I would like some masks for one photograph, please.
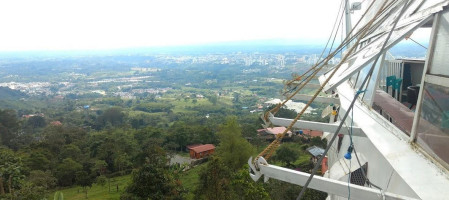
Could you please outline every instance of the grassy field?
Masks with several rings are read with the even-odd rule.
[[[188,171],[184,172],[180,177],[180,180],[184,188],[188,190],[188,194],[186,195],[186,199],[190,200],[194,199],[194,191],[199,183],[199,173],[205,166],[205,164],[201,164],[203,165],[198,165]]]
[[[124,190],[131,180],[131,175],[126,175],[122,176],[111,178],[111,190],[109,193],[109,188],[107,182],[105,186],[102,186],[95,184],[88,191],[88,200],[116,200],[120,199],[120,195]],[[194,191],[199,183],[199,173],[204,166],[204,165],[199,165],[181,174],[180,179],[183,185],[188,192],[186,196],[187,199],[194,199]],[[65,200],[85,200],[85,194],[82,188],[78,186],[57,190],[62,192]],[[53,196],[56,190],[47,196],[47,199],[53,199]],[[118,191],[116,190],[118,185]]]
[[[173,112],[178,113],[193,113],[197,111],[188,110],[187,107],[189,106],[194,107],[192,106],[207,105],[213,105],[206,99],[197,99],[197,102],[195,103],[194,104],[192,99],[188,99],[186,102],[183,98],[182,100],[174,100],[170,102],[171,104],[175,106],[173,110]]]
[[[131,180],[131,175],[126,175],[124,176],[116,177],[112,178],[110,183],[111,187],[111,191],[109,193],[109,188],[107,182],[105,186],[102,186],[95,184],[88,191],[88,200],[115,200],[120,199],[120,195]],[[82,188],[80,187],[65,188],[67,189],[57,190],[62,192],[65,200],[82,200],[86,199]],[[47,197],[47,199],[53,199],[54,192]],[[119,190],[117,192],[117,185]]]

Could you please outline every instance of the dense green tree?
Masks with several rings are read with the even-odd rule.
[[[0,197],[1,197],[7,193],[8,191],[9,195],[13,195],[15,189],[20,188],[20,183],[24,178],[24,168],[20,157],[11,150],[6,148],[0,147]]]
[[[92,170],[99,175],[104,175],[106,173],[107,169],[107,163],[103,160],[96,160],[95,162]]]
[[[195,198],[199,199],[252,199],[256,200],[263,199],[268,199],[268,194],[260,183],[254,182],[250,177],[247,168],[243,168],[233,173],[230,168],[222,160],[219,156],[213,156],[204,168],[199,174],[200,182],[198,187],[195,192]]]
[[[169,135],[166,139],[168,143],[175,143],[179,150],[185,150],[186,145],[194,144],[198,144],[202,143],[203,144],[210,143],[214,144],[217,142],[217,138],[213,131],[209,127],[201,125],[192,125],[195,123],[186,123],[182,121],[180,122],[176,122],[170,129]]]
[[[208,95],[207,98],[213,105],[216,105],[218,101],[218,99],[217,95],[213,94],[212,95]]]
[[[140,146],[146,145],[150,143],[155,143],[159,145],[161,145],[163,141],[165,138],[165,132],[163,129],[151,127],[152,126],[148,126],[139,130],[134,133],[134,137],[137,142]]]
[[[12,194],[10,195],[10,199],[19,200],[40,200],[45,199],[46,191],[47,193],[46,188],[45,188],[41,186],[37,186],[30,182],[25,181],[25,182],[22,183],[20,189],[19,189]]]
[[[73,144],[68,144],[63,146],[59,155],[59,156],[61,159],[61,160],[66,158],[70,158],[76,161],[80,161],[81,157],[83,156],[79,147]]]
[[[236,171],[241,168],[255,151],[255,148],[247,141],[242,137],[240,125],[237,122],[236,117],[228,117],[224,124],[220,125],[218,134],[220,142],[217,148],[217,152],[222,159],[224,163],[226,163],[231,170]]]
[[[327,144],[327,140],[326,139],[322,139],[319,137],[312,137],[310,140],[310,146],[317,146],[322,148],[326,148]]]
[[[299,152],[289,146],[285,145],[282,145],[277,149],[275,158],[278,160],[287,164],[287,166],[292,166],[292,164],[291,163],[297,160],[299,156]]]
[[[132,118],[131,120],[130,118],[130,123],[132,128],[137,129],[141,127],[144,123],[143,118]]]
[[[61,149],[64,145],[68,144],[68,142],[64,132],[65,132],[65,128],[61,126],[49,126],[43,130],[43,140],[41,144],[43,148],[45,148],[56,155],[58,155]]]
[[[123,113],[123,109],[119,107],[113,107],[106,110],[97,118],[96,127],[98,129],[100,129],[104,127],[108,124],[109,124],[114,127],[122,125],[125,121],[125,114]]]
[[[275,179],[271,179],[264,185],[266,190],[268,191],[270,195],[270,199],[274,200],[295,199],[296,199],[301,190],[299,186],[285,182],[280,181]]]
[[[59,154],[64,146],[69,144],[73,144],[79,146],[82,144],[85,144],[87,137],[86,131],[82,129],[77,127],[67,126],[48,126],[42,131],[44,132],[42,141],[39,145],[43,148],[47,149],[55,155]]]
[[[125,193],[121,197],[121,199],[183,199],[184,191],[179,181],[175,180],[171,172],[167,166],[167,157],[163,149],[157,146],[154,146],[147,149],[147,162],[139,169],[132,173],[132,182],[128,186]]]
[[[171,128],[170,129],[169,137],[167,139],[170,141],[172,141],[177,144],[179,148],[178,150],[184,150],[187,145],[191,144],[192,139],[194,130],[193,131],[192,127],[183,122],[175,122]]]
[[[211,128],[205,126],[197,125],[198,126],[193,126],[194,131],[193,136],[191,143],[195,143],[212,144],[216,144],[218,139],[217,137]]]
[[[115,158],[114,162],[115,168],[116,166],[117,171],[121,172],[121,171],[129,169],[132,165],[130,156],[129,156],[125,153],[121,153]]]
[[[166,125],[170,122],[169,119],[167,119],[165,115],[154,115],[147,113],[139,113],[139,114],[132,116],[130,120],[131,126],[136,129],[144,128],[148,126],[157,127],[166,127]]]
[[[24,159],[24,162],[30,169],[35,170],[46,170],[50,168],[50,165],[51,161],[49,160],[50,156],[49,154],[46,154],[38,149],[36,149],[31,152],[29,156]]]
[[[84,192],[85,192],[85,197],[87,200],[88,196],[88,188],[90,188],[95,180],[96,176],[92,175],[85,171],[77,171],[75,175],[76,184],[82,187]]]
[[[75,161],[70,158],[66,158],[57,166],[56,171],[56,178],[58,179],[59,185],[64,186],[69,186],[76,182],[75,181],[76,175],[75,177],[76,172],[83,170],[83,166],[79,163]]]
[[[21,157],[17,154],[6,148],[0,148],[0,199],[15,199],[19,200],[24,199],[36,200],[44,198],[46,186],[53,187],[56,179],[48,178],[52,176],[49,172],[42,174],[38,173],[38,176],[33,170],[29,175],[28,179],[24,179],[26,171],[21,161]],[[46,180],[49,181],[45,183],[41,180]]]
[[[75,105],[76,105],[74,100],[71,100],[76,98],[77,97],[70,98],[70,94],[65,96],[69,98],[64,99],[64,109],[65,111],[70,112],[74,110],[75,109]]]
[[[274,200],[295,199],[296,199],[300,192],[302,188],[300,186],[285,182],[273,179],[269,179],[271,180],[264,184],[265,188],[269,193],[270,195],[270,199]],[[311,189],[307,189],[302,198],[302,199],[307,200],[324,200],[328,197],[327,193]]]
[[[36,115],[37,116],[33,116],[29,118],[26,122],[26,126],[28,126],[32,128],[32,129],[41,128],[46,126],[46,121],[44,117]]]
[[[233,98],[232,102],[235,103],[241,102],[240,101],[240,95],[241,97],[240,93],[234,92],[233,94]]]
[[[260,125],[253,123],[242,123],[242,136],[246,138],[250,138],[253,139],[257,137],[257,129],[258,129]]]
[[[224,164],[222,160],[218,156],[213,156],[209,161],[204,169],[200,172],[199,176],[200,182],[195,192],[195,199],[211,199],[220,200],[231,199],[232,195],[231,179],[232,173],[228,166]]]
[[[106,176],[102,175],[99,176],[98,175],[95,181],[95,183],[101,186],[105,186],[106,184],[107,181],[108,183],[108,178]]]
[[[249,175],[248,166],[247,166],[237,171],[233,176],[233,180],[232,178],[231,183],[233,190],[233,195],[232,199],[250,200],[254,200],[269,199],[269,195],[267,191],[263,187],[262,183],[258,182],[254,182]]]
[[[16,112],[13,110],[1,110],[0,108],[0,140],[1,144],[2,144],[11,148],[18,148],[15,144],[14,146],[14,141],[17,137],[17,133],[19,126],[20,125],[18,120],[17,119]]]
[[[129,156],[128,158],[132,158],[139,153],[137,144],[131,132],[126,131],[122,129],[117,129],[111,130],[93,133],[89,139],[89,149],[91,157],[93,157],[100,160],[104,160],[107,164],[107,168],[109,172],[114,172],[118,170],[118,166],[115,165],[117,157],[125,153]]]
[[[50,171],[44,171],[46,172],[39,170],[34,170],[30,172],[30,174],[27,179],[30,182],[34,185],[37,186],[42,187],[45,189],[51,189],[55,187],[57,182],[57,179],[54,177],[53,176]]]

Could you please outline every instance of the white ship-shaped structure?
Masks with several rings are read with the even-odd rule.
[[[345,10],[347,37],[337,49],[301,77],[287,82],[287,99],[294,99],[332,103],[330,123],[322,123],[291,119],[278,118],[270,112],[265,118],[268,124],[293,128],[317,130],[323,131],[328,142],[328,147],[325,152],[328,169],[323,176],[288,169],[268,164],[266,160],[280,143],[280,138],[257,157],[249,160],[251,176],[255,180],[272,178],[329,193],[328,199],[449,199],[449,0],[364,0],[359,2],[349,1],[341,8]],[[431,29],[425,60],[392,59],[388,54],[388,50],[399,42],[411,36],[417,30],[423,28]],[[298,90],[311,84],[306,83],[318,74],[321,86],[317,91],[321,90],[329,96],[308,97],[295,94]],[[325,71],[327,60],[340,53],[342,59],[340,63]]]

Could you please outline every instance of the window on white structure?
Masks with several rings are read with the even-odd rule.
[[[429,65],[424,80],[424,84],[421,88],[422,94],[421,112],[416,132],[416,139],[418,144],[432,156],[441,162],[445,167],[449,168],[449,64],[449,31],[446,26],[449,22],[449,10],[445,9],[438,17],[438,24],[434,24],[437,31],[434,31],[433,42],[431,45],[433,52],[429,58]]]

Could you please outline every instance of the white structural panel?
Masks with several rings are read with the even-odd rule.
[[[335,133],[338,127],[340,122],[332,123],[325,123],[309,121],[302,120],[298,120],[294,125],[293,128],[315,130],[325,132]],[[281,126],[288,127],[293,121],[292,119],[280,118],[274,117],[270,115],[269,119],[272,124],[277,126]],[[365,135],[362,129],[358,127],[353,127],[353,136],[365,137]],[[346,129],[342,129],[341,133],[347,135],[348,135],[348,131],[342,131]]]
[[[347,62],[343,63],[325,87],[325,93],[335,89],[339,85],[353,75],[358,72],[364,67],[375,59],[379,54],[383,53],[381,48],[386,41],[390,30],[394,21],[397,16],[400,9],[396,9],[393,13],[389,13],[389,18],[382,23],[379,27],[375,27],[377,31],[361,40],[368,42],[365,46],[353,54],[348,58]],[[431,6],[420,8],[422,2],[414,1],[412,5],[408,7],[405,15],[400,19],[396,28],[387,42],[385,49],[389,49],[415,30],[428,22],[432,18],[434,13],[441,11],[443,7],[448,5],[449,1],[445,0],[445,1],[440,0],[438,1],[433,1]],[[323,83],[333,70],[319,77],[320,82]]]
[[[308,187],[309,188],[325,192],[347,198],[349,195],[348,191],[348,187],[350,187],[350,195],[351,199],[377,200],[381,199],[390,200],[411,200],[415,198],[399,195],[387,192],[383,193],[380,190],[348,183],[319,176],[314,176]],[[265,182],[271,178],[294,184],[303,186],[307,181],[310,175],[307,173],[285,168],[267,164],[267,162],[261,156],[256,162],[259,170],[256,169],[252,162],[252,158],[249,159],[248,163],[253,173],[249,174],[256,182],[263,174]]]
[[[338,104],[339,102],[338,98],[330,97],[317,96],[314,101],[315,102],[326,103],[330,104],[332,103],[334,104]],[[301,101],[309,101],[312,97],[311,95],[297,94],[291,99]]]
[[[393,169],[395,174],[403,180],[413,191],[420,199],[446,199],[449,195],[449,174],[443,169],[436,165],[434,160],[429,157],[424,155],[412,144],[408,142],[408,136],[384,118],[371,109],[368,108],[358,100],[354,106],[353,110],[354,114],[354,124],[362,128],[364,133],[379,153],[378,155],[371,157],[366,156],[370,167],[383,167],[375,165],[380,157],[384,158]],[[339,94],[341,102],[340,110],[347,110],[355,94],[353,89],[347,82],[340,85],[337,90]],[[408,194],[407,190],[402,189],[403,187],[391,181],[388,187],[388,191],[394,191],[399,194]],[[389,176],[391,175],[379,173],[372,176]],[[357,152],[367,155],[368,153],[363,152],[360,147]],[[372,149],[368,151],[374,152]]]

